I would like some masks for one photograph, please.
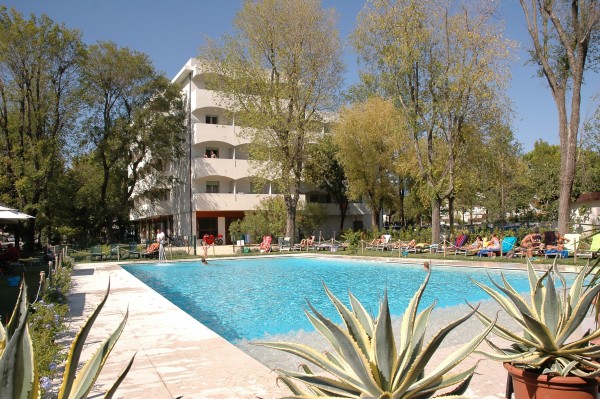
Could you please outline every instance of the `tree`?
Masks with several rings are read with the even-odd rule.
[[[470,168],[477,172],[477,185],[479,189],[475,191],[479,197],[480,204],[484,204],[487,211],[488,220],[493,222],[498,221],[506,222],[507,214],[518,212],[523,209],[529,207],[533,200],[532,189],[540,178],[532,178],[523,157],[521,144],[516,140],[512,131],[508,125],[503,122],[490,126],[488,134],[475,152],[470,152],[471,158],[477,160]],[[472,155],[478,154],[477,159]]]
[[[333,10],[323,10],[319,0],[262,0],[256,2],[247,0],[235,18],[236,36],[226,36],[222,45],[210,40],[200,52],[201,67],[216,78],[210,83],[223,94],[223,105],[235,112],[236,125],[245,126],[241,134],[250,140],[250,155],[255,162],[256,175],[275,183],[283,194],[287,211],[286,236],[295,237],[296,213],[307,155],[307,146],[321,130],[322,112],[333,109],[335,102],[335,95],[340,86],[343,67],[340,57],[341,48]]]
[[[542,175],[544,181],[555,182],[559,180],[560,172],[561,158],[560,147],[556,145],[551,145],[541,140],[537,140],[534,145],[534,149],[530,152],[524,155],[524,159],[528,166],[528,179],[539,182]],[[535,200],[536,207],[542,211],[544,218],[555,221],[558,214],[557,200],[561,190],[559,186],[555,184],[533,184],[532,188],[533,192],[532,199]]]
[[[357,200],[363,198],[372,211],[372,227],[379,227],[379,221],[382,207],[392,193],[389,174],[393,169],[393,158],[395,147],[395,137],[399,130],[400,118],[392,102],[378,97],[374,97],[363,102],[354,104],[340,111],[339,122],[335,127],[333,133],[334,143],[339,147],[338,160],[342,165],[348,180],[348,194],[350,198]]]
[[[580,122],[581,90],[584,79],[584,72],[591,66],[588,60],[589,56],[598,50],[599,37],[600,5],[596,0],[576,0],[569,2],[533,0],[519,0],[525,16],[528,31],[532,39],[533,48],[531,52],[532,59],[540,68],[540,72],[547,80],[557,109],[561,159],[560,164],[560,191],[558,209],[558,229],[561,234],[567,233],[570,219],[570,211],[569,207],[576,173],[578,134]]]
[[[510,43],[502,38],[499,26],[491,23],[493,10],[479,9],[471,10],[465,6],[459,7],[452,14],[450,4],[439,5],[434,1],[421,1],[407,0],[395,2],[384,0],[370,0],[359,16],[358,27],[354,34],[354,43],[365,65],[376,78],[370,77],[370,81],[380,82],[386,93],[404,113],[406,120],[405,128],[411,135],[420,178],[427,186],[427,195],[430,200],[432,216],[432,242],[440,242],[440,208],[445,198],[452,202],[456,194],[457,152],[464,141],[466,130],[473,134],[483,134],[481,119],[502,108],[497,105],[503,98],[504,85],[509,75],[506,65]]]
[[[82,126],[82,145],[88,150],[99,167],[101,177],[96,196],[96,230],[103,230],[110,237],[113,224],[122,229],[128,223],[132,195],[158,196],[167,189],[172,181],[168,165],[183,155],[183,144],[185,140],[185,111],[179,88],[173,85],[163,76],[157,73],[146,55],[126,48],[120,48],[113,43],[103,42],[89,47],[86,64],[83,69],[81,83],[86,95],[85,117]]]
[[[313,183],[325,191],[335,200],[338,205],[340,213],[340,231],[344,231],[344,223],[348,205],[347,184],[347,179],[343,168],[338,159],[339,148],[334,144],[332,135],[326,133],[316,144],[309,147],[310,153],[310,159],[306,167],[307,180]]]
[[[84,51],[79,32],[56,24],[46,16],[25,20],[16,10],[7,11],[6,7],[0,7],[0,184],[2,188],[1,200],[40,219],[28,219],[26,244],[30,251],[33,247],[36,222],[50,223],[52,208],[47,206],[49,193],[59,172],[66,162],[66,145],[70,140],[80,103],[78,80],[78,72]]]

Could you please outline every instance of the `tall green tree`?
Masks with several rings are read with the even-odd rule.
[[[102,42],[90,47],[82,73],[81,84],[86,96],[81,141],[82,145],[98,165],[101,176],[96,196],[96,230],[102,230],[110,240],[114,224],[122,229],[127,224],[134,194],[142,196],[154,193],[159,195],[170,187],[172,180],[169,165],[183,155],[183,144],[185,140],[185,108],[178,88],[156,71],[147,55],[125,48],[121,48],[110,42]]]
[[[543,182],[555,182],[559,181],[561,162],[561,153],[559,145],[552,145],[542,140],[537,140],[534,145],[534,149],[528,153],[524,155],[524,159],[528,166],[528,178],[532,181],[538,182],[543,178]],[[533,184],[532,189],[533,190],[532,201],[546,220],[556,220],[558,213],[558,200],[561,188],[556,184]]]
[[[339,148],[334,144],[332,134],[324,134],[316,144],[309,147],[310,154],[310,158],[306,168],[307,181],[311,182],[329,194],[334,199],[338,206],[340,214],[340,231],[344,231],[344,224],[345,218],[348,208],[348,182],[342,165],[338,159]]]
[[[570,204],[576,172],[578,135],[580,126],[581,98],[581,89],[584,82],[584,73],[598,61],[596,54],[600,41],[600,4],[595,0],[551,1],[534,0],[520,0],[533,46],[531,53],[533,61],[539,66],[540,74],[544,76],[548,84],[557,109],[561,159],[560,164],[560,191],[558,207],[558,229],[561,234],[567,233],[570,220]]]
[[[341,110],[339,116],[339,122],[335,127],[333,133],[334,142],[339,149],[337,157],[343,167],[348,180],[348,194],[351,199],[357,200],[362,198],[372,211],[372,227],[379,227],[380,223],[381,209],[393,194],[390,174],[394,168],[393,158],[395,147],[394,142],[401,120],[392,102],[378,97],[374,97]]]
[[[80,105],[80,95],[78,83],[78,73],[84,51],[79,32],[57,24],[46,16],[37,17],[33,16],[28,20],[16,11],[0,7],[0,184],[3,188],[0,195],[2,201],[34,216],[40,216],[40,222],[50,223],[53,210],[48,201],[49,191],[53,186],[58,173],[66,162],[66,145],[70,141]],[[29,219],[26,241],[30,250],[33,245],[37,219]]]
[[[353,36],[355,46],[367,70],[376,77],[369,80],[380,82],[386,93],[405,114],[407,121],[405,127],[411,134],[421,180],[426,184],[432,212],[432,242],[440,242],[440,208],[445,199],[452,201],[456,194],[457,152],[465,138],[466,130],[473,134],[481,134],[480,113],[489,114],[486,109],[499,109],[498,100],[503,99],[503,91],[509,75],[506,63],[511,42],[502,39],[501,27],[493,22],[493,10],[484,8],[479,2],[471,7],[450,2],[403,0],[395,2],[384,0],[370,0],[358,17],[358,26]]]
[[[334,11],[322,9],[320,0],[262,0],[258,1],[245,1],[234,21],[236,32],[235,36],[226,36],[221,44],[210,40],[200,52],[201,68],[217,77],[212,83],[214,88],[222,92],[224,107],[234,110],[236,125],[245,126],[241,133],[251,142],[249,147],[251,157],[255,162],[256,174],[275,183],[283,194],[287,213],[286,236],[295,237],[296,214],[304,170],[308,155],[307,146],[321,130],[322,112],[333,109],[335,105],[335,95],[340,87],[343,68],[341,60],[341,48]]]

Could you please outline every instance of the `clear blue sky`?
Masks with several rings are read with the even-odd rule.
[[[232,29],[232,21],[241,4],[241,0],[174,0],[168,1],[146,0],[6,0],[1,3],[9,8],[14,7],[25,16],[46,14],[56,22],[63,23],[69,28],[76,28],[82,31],[84,41],[90,44],[99,41],[111,40],[119,45],[148,54],[157,68],[171,78],[177,73],[188,59],[196,56],[205,35],[216,39]],[[508,37],[520,43],[520,48],[512,68],[513,80],[508,93],[514,102],[516,112],[513,124],[516,137],[523,145],[525,151],[532,150],[534,141],[542,139],[553,144],[558,144],[557,116],[553,100],[544,80],[534,76],[536,70],[525,64],[527,56],[525,50],[529,43],[523,15],[517,0],[500,0],[499,18],[504,20]],[[354,28],[356,17],[365,2],[358,0],[322,0],[324,6],[337,8],[339,16],[339,27],[342,38],[346,38]],[[583,95],[582,118],[593,112],[591,97],[600,92],[600,80],[598,75],[589,75]],[[347,65],[346,84],[355,83],[358,79],[356,59],[350,46],[346,46],[344,59]]]

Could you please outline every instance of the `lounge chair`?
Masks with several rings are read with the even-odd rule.
[[[90,260],[100,260],[100,261],[104,259],[104,255],[102,251],[102,249],[100,245],[98,245],[92,247],[90,256]]]
[[[133,257],[140,258],[141,256],[141,254],[139,250],[136,242],[131,242],[127,245],[129,246],[128,251],[129,257]]]
[[[265,252],[269,252],[271,251],[271,247],[272,237],[270,236],[263,236],[263,238],[262,242],[259,247],[259,251],[262,253]]]
[[[579,251],[579,247],[581,236],[580,234],[576,233],[569,233],[564,235],[564,236],[567,240],[569,240],[564,243],[564,247],[567,252],[568,257],[569,256],[573,256]]]
[[[385,234],[387,235],[382,235],[382,237],[379,242],[375,247],[376,250],[382,250],[382,251],[391,249],[392,246],[391,241],[391,235]]]
[[[452,253],[456,254],[456,251],[462,249],[465,244],[468,240],[468,235],[463,234],[459,234],[456,238],[454,244],[450,245],[439,245],[435,248],[435,252],[437,253],[441,253],[446,254]]]
[[[310,236],[310,237],[306,239],[302,239],[300,243],[299,244],[295,244],[293,248],[291,249],[300,251],[305,250],[314,249],[314,244],[315,236]]]
[[[600,255],[600,233],[596,233],[592,238],[592,241],[590,245],[590,249],[584,250],[577,256],[584,257],[594,258]]]
[[[282,251],[291,251],[292,247],[291,242],[291,237],[280,237],[278,238],[278,242],[279,250]]]
[[[109,259],[113,259],[120,260],[125,258],[127,254],[127,251],[122,250],[120,244],[111,244],[110,246],[110,250]]]
[[[517,237],[512,236],[504,237],[501,243],[501,247],[499,250],[495,250],[487,248],[482,249],[477,252],[477,256],[485,256],[483,255],[492,256],[506,254],[514,250],[517,242]]]
[[[159,243],[151,243],[147,248],[145,253],[141,254],[143,258],[157,258],[159,254],[159,251],[160,247]]]

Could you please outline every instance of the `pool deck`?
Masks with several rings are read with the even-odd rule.
[[[275,373],[216,334],[122,269],[117,263],[97,262],[76,265],[73,274],[74,287],[69,297],[70,305],[70,331],[77,331],[101,300],[105,292],[110,277],[110,295],[91,332],[82,359],[88,358],[98,346],[120,323],[129,308],[129,315],[127,324],[90,395],[96,397],[107,390],[133,355],[137,353],[133,366],[113,398],[152,398],[211,399],[240,398],[269,399],[282,397],[289,393],[286,389],[277,386]],[[477,372],[467,393],[468,397],[488,399],[504,397],[506,373],[500,364],[484,359],[479,363]],[[480,263],[434,260],[434,267],[441,264],[523,269],[523,264]],[[426,260],[411,259],[375,258],[371,257],[367,260],[415,264]],[[435,358],[442,359],[452,348],[440,350]],[[590,317],[586,325],[592,322]]]

